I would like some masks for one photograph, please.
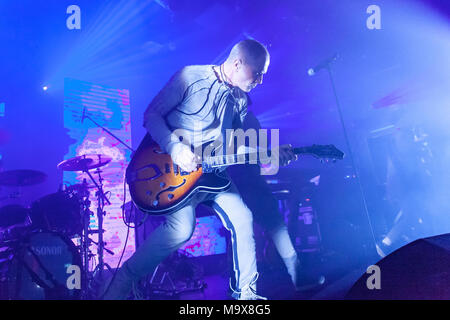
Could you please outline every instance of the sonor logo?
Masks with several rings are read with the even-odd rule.
[[[63,254],[62,253],[62,247],[60,246],[33,246],[32,249],[36,255],[40,256],[59,255]]]

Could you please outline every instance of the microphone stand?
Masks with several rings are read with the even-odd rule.
[[[351,162],[353,173],[357,181],[358,187],[362,197],[364,209],[370,230],[373,242],[373,248],[376,252],[376,240],[373,229],[367,205],[365,193],[362,186],[359,173],[355,164],[354,158],[351,146],[349,140],[344,120],[340,103],[338,97],[337,92],[333,78],[331,70],[330,63],[326,64],[325,68],[328,72],[336,104],[339,115],[340,121],[342,128],[349,155]]]
[[[124,145],[125,147],[131,151],[131,159],[135,153],[135,150],[128,145],[115,135],[103,126],[99,124],[88,115],[85,115],[85,113],[83,110],[83,114],[81,122],[85,121],[84,120],[84,118],[86,118],[93,122],[96,126],[102,129],[115,139],[120,143]]]

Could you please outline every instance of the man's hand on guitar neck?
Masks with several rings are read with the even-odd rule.
[[[180,167],[182,171],[188,172],[192,172],[197,170],[197,165],[200,163],[201,159],[191,151],[189,147],[181,143],[176,143],[171,149],[169,153],[171,156],[173,162]]]
[[[289,165],[292,160],[297,160],[298,156],[293,152],[292,145],[290,144],[286,144],[278,147],[279,159],[279,165],[281,166],[285,166]]]

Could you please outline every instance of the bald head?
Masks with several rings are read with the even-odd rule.
[[[254,88],[257,84],[261,84],[263,76],[267,71],[270,61],[270,56],[266,47],[256,40],[248,39],[241,41],[234,45],[227,59],[224,64],[227,74],[232,81],[232,84],[247,92]]]
[[[255,40],[249,39],[241,41],[234,45],[227,59],[227,61],[231,62],[236,59],[242,59],[242,63],[258,68],[264,67],[266,63],[270,60],[270,56],[265,46],[259,42]]]

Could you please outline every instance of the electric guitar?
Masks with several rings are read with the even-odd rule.
[[[220,193],[229,189],[231,182],[225,175],[221,174],[220,167],[232,165],[254,163],[254,159],[258,158],[258,153],[233,154],[229,155],[205,157],[201,164],[197,164],[197,170],[189,173],[181,170],[172,160],[169,154],[163,152],[157,143],[147,134],[138,148],[126,170],[126,179],[133,202],[142,211],[151,215],[160,215],[169,214],[181,208],[188,202],[190,198],[198,192]],[[344,153],[332,145],[313,145],[308,147],[292,148],[295,154],[311,155],[319,159],[331,159],[335,160],[344,158]]]

